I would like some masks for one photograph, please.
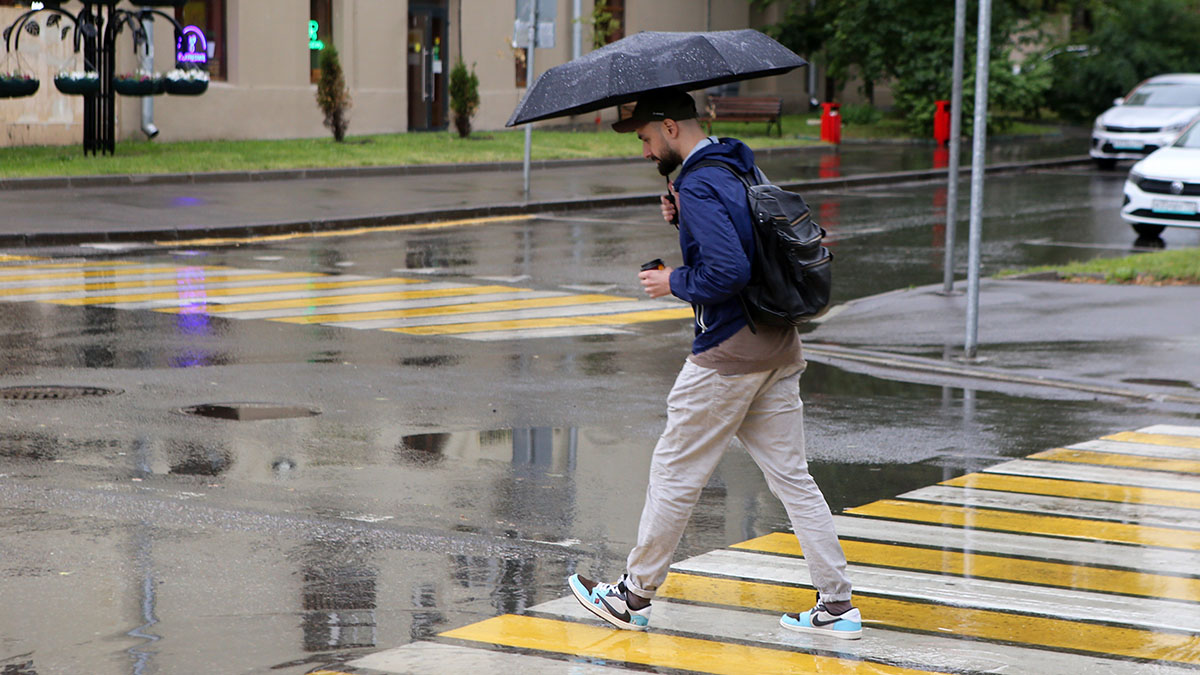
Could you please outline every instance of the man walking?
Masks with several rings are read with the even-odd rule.
[[[654,594],[666,578],[671,560],[692,510],[726,448],[736,435],[763,472],[772,493],[782,500],[800,543],[818,594],[816,606],[807,612],[783,614],[781,623],[785,628],[851,639],[861,637],[861,614],[851,603],[851,584],[845,573],[846,563],[827,503],[807,469],[803,435],[803,409],[797,385],[805,366],[796,329],[758,325],[756,333],[749,328],[738,294],[750,278],[755,239],[744,186],[726,167],[696,165],[705,158],[729,163],[745,175],[756,171],[752,151],[738,140],[705,137],[698,121],[694,101],[685,91],[661,90],[641,96],[630,118],[612,125],[617,132],[637,132],[645,158],[656,162],[663,177],[682,167],[671,189],[674,199],[662,198],[663,218],[672,222],[678,214],[683,265],[677,268],[653,269],[638,274],[645,292],[653,298],[672,294],[692,304],[696,318],[693,347],[668,397],[668,423],[654,450],[646,499],[639,525],[637,544],[628,556],[626,573],[615,583],[600,583],[575,574],[567,580],[574,595],[587,609],[620,629],[641,630],[648,628]]]

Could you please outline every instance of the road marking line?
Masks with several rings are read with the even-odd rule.
[[[174,266],[138,265],[129,267],[110,267],[91,269],[62,270],[51,272],[12,274],[0,274],[0,286],[5,288],[20,286],[17,282],[28,281],[46,281],[58,279],[72,279],[87,280],[100,279],[108,281],[127,278],[132,279],[175,275],[181,270],[188,269],[207,271],[222,271],[229,273],[228,268],[217,266],[206,266],[184,267]]]
[[[939,484],[949,486],[1064,497],[1103,501],[1200,509],[1200,494],[1194,492],[1067,480],[1002,474],[974,473],[944,481]]]
[[[998,555],[959,552],[882,543],[841,540],[848,562],[969,577],[1147,597],[1192,601],[1200,601],[1200,579],[1159,575],[1054,562],[1022,560]],[[789,533],[773,533],[730,546],[735,549],[802,557],[801,547],[794,535]]]
[[[564,327],[536,328],[507,331],[487,331],[479,333],[470,333],[457,336],[462,339],[474,341],[489,342],[508,340],[574,337],[606,335],[629,335],[633,331],[606,326],[579,326],[573,327]]]
[[[1200,426],[1190,426],[1161,424],[1139,429],[1134,433],[1174,435],[1200,438]]]
[[[12,297],[17,301],[27,301],[31,299],[19,296],[61,296],[57,299],[86,299],[91,293],[115,290],[140,289],[144,290],[159,289],[180,289],[180,280],[199,289],[224,287],[230,284],[244,284],[252,282],[277,281],[293,281],[299,279],[321,279],[326,277],[302,273],[256,273],[226,276],[220,274],[195,278],[184,275],[171,278],[122,281],[99,282],[52,286],[31,286],[9,289],[0,289],[0,298]]]
[[[414,335],[452,335],[477,332],[572,326],[619,325],[687,318],[692,317],[692,309],[679,308],[585,316],[538,319],[516,319],[475,323],[422,326],[407,328],[388,328],[383,330]]]
[[[134,266],[142,264],[128,261],[88,261],[83,259],[73,262],[62,262],[14,265],[5,265],[0,268],[0,276],[15,273],[21,273],[29,270],[48,269],[87,268]],[[36,258],[29,258],[29,260],[47,260]],[[20,260],[19,256],[12,260]]]
[[[243,302],[239,299],[207,306],[205,312],[215,314],[284,309],[304,309],[327,306],[350,305],[381,302],[431,298],[468,296],[515,292],[530,292],[531,289],[505,286],[476,286],[429,284],[417,290],[366,293],[355,293],[343,295],[316,295],[300,298]],[[177,307],[163,307],[156,310],[167,313],[177,313],[183,310]]]
[[[51,303],[71,306],[90,305],[98,305],[127,302],[176,298],[184,294],[195,304],[203,304],[205,297],[220,297],[230,295],[243,295],[268,291],[280,292],[291,290],[312,290],[380,285],[384,283],[399,284],[407,283],[404,279],[358,279],[346,281],[311,281],[304,283],[237,287],[226,287],[218,288],[208,285],[200,285],[194,290],[179,289],[171,292],[164,292],[124,295],[94,296],[72,299],[50,300]]]
[[[738,675],[766,673],[802,673],[833,672],[849,674],[871,673],[897,675],[926,672],[871,662],[836,658],[784,650],[645,632],[633,632],[567,621],[507,614],[442,633],[442,637],[527,649],[689,671],[725,675]]]
[[[1055,448],[1030,455],[1029,459],[1090,464],[1182,473],[1200,474],[1200,461],[1194,461],[1181,459],[1149,458],[1140,456],[1059,448]]]
[[[862,611],[868,632],[874,625],[933,633],[939,635],[988,640],[1127,657],[1193,664],[1200,664],[1200,636],[1176,633],[1162,633],[1133,628],[1102,625],[1048,617],[1011,614],[1002,612],[856,594],[853,602]],[[816,594],[813,590],[769,583],[709,577],[672,572],[657,592],[658,597],[781,613],[805,611],[814,604]]]
[[[1010,461],[987,468],[984,472],[1078,481],[1196,492],[1200,485],[1193,476],[1172,474],[1162,472],[1097,465],[1059,463],[1023,459]]]
[[[900,494],[899,499],[955,504],[972,507],[1040,513],[1123,522],[1136,522],[1140,524],[1200,530],[1200,510],[1166,506],[1111,502],[1044,495],[1020,494],[1009,492],[938,485],[934,485]]]
[[[1097,440],[1073,444],[1065,446],[1069,449],[1088,450],[1096,452],[1104,452],[1173,459],[1188,459],[1200,461],[1200,449],[1145,444],[1115,441],[1105,441]]]
[[[587,305],[617,301],[637,302],[631,298],[621,298],[603,295],[563,295],[551,297],[539,297],[505,301],[447,304],[428,307],[375,311],[358,313],[346,313],[274,318],[269,320],[280,322],[303,324],[346,323],[387,319],[396,319],[416,317],[450,316],[460,314],[518,310],[532,308],[569,306],[582,308]]]
[[[1200,532],[1053,516],[1024,514],[982,509],[884,499],[863,506],[846,509],[847,513],[858,515],[952,525],[965,528],[995,530],[1106,541],[1189,550],[1200,550]]]
[[[245,244],[286,241],[294,239],[344,237],[391,232],[430,230],[457,227],[475,226],[506,222],[529,220],[537,217],[530,214],[499,216],[389,226],[380,226],[327,230],[318,232],[296,233],[240,237],[201,238],[190,240],[177,240],[155,241],[155,245],[167,247],[186,246],[219,246],[231,244]]]
[[[1136,432],[1123,432],[1100,438],[1101,440],[1124,441],[1148,444],[1200,449],[1200,437],[1162,434],[1156,434]]]

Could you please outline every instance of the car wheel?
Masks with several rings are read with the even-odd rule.
[[[1133,229],[1142,237],[1151,238],[1158,237],[1164,230],[1166,226],[1151,224],[1137,223],[1132,225]]]
[[[1117,160],[1112,158],[1095,158],[1095,161],[1097,168],[1108,171],[1115,169]]]

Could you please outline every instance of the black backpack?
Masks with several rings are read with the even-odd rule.
[[[820,243],[827,232],[811,219],[811,211],[801,196],[765,182],[759,185],[757,171],[750,176],[742,175],[732,164],[712,159],[698,162],[696,168],[703,166],[723,167],[733,173],[745,186],[754,229],[755,253],[751,262],[751,279],[739,295],[751,329],[756,332],[756,324],[780,326],[796,326],[821,313],[829,305],[833,254]]]

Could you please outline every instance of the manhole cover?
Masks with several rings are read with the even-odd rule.
[[[57,400],[114,395],[122,393],[122,390],[93,387],[54,385],[37,385],[35,386],[19,386],[0,388],[0,399],[15,400]]]
[[[236,402],[234,403],[209,403],[183,408],[182,412],[193,415],[222,419],[245,421],[292,418],[320,415],[320,410],[305,406],[285,405],[268,403]]]

